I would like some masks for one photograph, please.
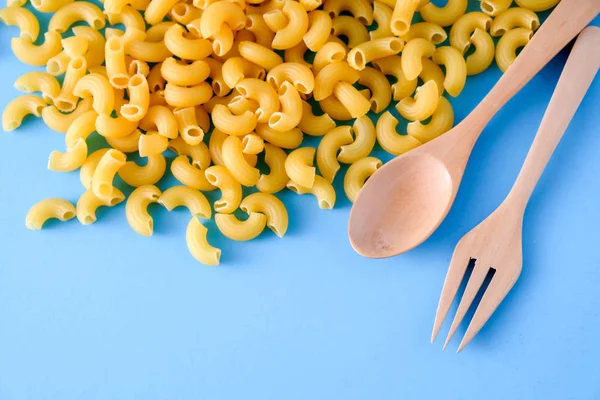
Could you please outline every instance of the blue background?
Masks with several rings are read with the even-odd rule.
[[[361,259],[349,245],[346,229],[350,205],[337,183],[339,198],[334,211],[319,210],[312,196],[281,195],[290,212],[290,230],[283,240],[270,232],[249,243],[232,243],[213,231],[210,240],[223,250],[222,265],[213,269],[196,263],[185,248],[185,228],[190,216],[185,210],[171,212],[152,206],[156,229],[153,238],[137,236],[126,223],[123,206],[99,211],[99,222],[83,228],[76,220],[62,224],[53,223],[39,233],[26,230],[23,219],[31,205],[46,197],[61,197],[75,202],[82,191],[77,173],[63,174],[46,170],[49,151],[64,148],[64,137],[30,119],[16,132],[0,134],[0,400],[35,399],[316,399],[600,399],[600,262],[598,257],[600,214],[600,78],[595,81],[533,195],[524,223],[524,271],[513,291],[477,337],[459,356],[454,353],[465,325],[445,353],[441,348],[450,320],[434,345],[428,343],[437,301],[452,251],[459,238],[495,209],[510,189],[528,150],[566,58],[564,51],[510,102],[489,125],[475,147],[457,201],[443,225],[425,244],[406,254],[386,260]],[[11,84],[22,73],[30,69],[13,58],[9,44],[17,29],[0,26],[0,110],[18,94]],[[480,76],[470,78],[464,92],[453,102],[458,120],[466,116],[501,75],[495,67]]]

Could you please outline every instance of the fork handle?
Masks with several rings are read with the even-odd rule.
[[[530,150],[518,177],[506,201],[516,201],[521,207],[523,211],[545,167],[587,92],[600,66],[600,27],[588,27],[580,34],[573,47],[556,87]]]
[[[471,131],[477,135],[472,139],[476,140],[482,130],[496,113],[562,49],[600,13],[600,0],[562,0],[542,25],[527,45],[489,93],[468,117],[469,123],[478,128]]]

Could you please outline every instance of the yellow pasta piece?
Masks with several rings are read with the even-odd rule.
[[[373,16],[374,20],[377,24],[377,28],[375,30],[371,30],[369,33],[371,40],[393,36],[393,33],[391,29],[391,24],[393,12],[392,8],[391,8],[383,2],[376,0],[373,3]]]
[[[271,115],[279,109],[280,105],[278,96],[274,89],[267,82],[254,78],[245,78],[236,85],[236,90],[243,96],[259,103],[259,107],[256,111],[257,121],[263,123],[268,122]]]
[[[369,41],[370,37],[367,28],[358,20],[350,16],[345,15],[341,15],[332,19],[332,34],[337,37],[344,36],[348,39],[348,47],[351,48],[355,47],[360,44]]]
[[[151,25],[155,25],[161,22],[168,13],[180,0],[151,0],[148,5],[145,11],[144,17],[147,23]]]
[[[74,110],[80,97],[85,97],[76,93],[75,89],[80,80],[85,76],[86,70],[86,63],[85,58],[78,56],[70,60],[67,69],[66,73],[60,93],[54,101],[54,105],[61,111],[66,112],[70,112]],[[108,87],[112,95],[113,95],[112,88]]]
[[[59,33],[65,33],[71,26],[77,22],[84,21],[91,27],[97,30],[100,30],[104,28],[106,24],[106,20],[104,15],[100,9],[94,4],[83,1],[79,1],[68,4],[57,10],[50,20],[48,27],[48,31],[55,31]]]
[[[161,192],[156,186],[150,185],[145,185],[134,190],[129,197],[126,203],[126,218],[130,226],[134,231],[143,236],[151,236],[153,233],[154,222],[152,217],[148,212],[148,206],[152,203],[156,203],[161,196]]]
[[[207,191],[215,190],[215,188],[206,178],[203,171],[190,163],[188,156],[182,155],[176,157],[171,164],[171,171],[173,175],[178,181],[187,186],[198,190]]]
[[[332,18],[337,17],[341,12],[346,11],[350,13],[358,21],[363,25],[371,25],[373,21],[373,8],[371,4],[368,0],[355,0],[351,1],[341,0],[329,0],[324,3],[324,10],[328,12]]]
[[[366,116],[356,119],[353,125],[351,131],[354,137],[353,143],[345,144],[345,143],[340,146],[339,153],[337,156],[337,160],[347,164],[351,164],[369,155],[373,149],[376,141],[376,130],[374,125],[370,118]]]
[[[189,210],[193,217],[197,217],[210,220],[212,213],[210,205],[206,197],[198,190],[185,186],[173,186],[162,193],[157,202],[163,206],[169,211],[181,206],[185,207]]]
[[[264,149],[264,141],[262,137],[256,134],[247,134],[242,139],[242,153],[245,154],[255,154],[253,155],[260,154]]]
[[[317,199],[319,208],[324,209],[333,209],[336,201],[336,193],[331,183],[322,177],[317,175],[316,176],[312,188],[307,188],[302,186],[291,180],[288,182],[287,187],[291,190],[298,194],[313,194]]]
[[[14,54],[21,62],[33,66],[44,66],[51,58],[60,53],[62,48],[61,43],[61,37],[59,33],[55,31],[49,31],[44,34],[44,43],[40,45],[35,45],[31,39],[27,37],[11,38],[11,47]]]
[[[454,123],[454,115],[452,107],[449,101],[444,97],[440,97],[438,106],[434,112],[429,123],[424,124],[419,121],[410,122],[407,126],[407,134],[415,138],[421,143],[425,143],[432,140],[451,129]]]
[[[41,230],[46,221],[50,219],[57,219],[63,222],[74,218],[76,214],[76,210],[75,206],[66,200],[55,198],[48,198],[37,203],[28,211],[25,223],[27,228],[31,230]]]
[[[401,60],[402,64],[402,70],[406,79],[410,80],[417,79],[423,68],[422,63],[422,59],[432,56],[435,50],[435,46],[432,43],[425,39],[419,38],[415,38],[408,42],[404,48]]]
[[[402,56],[391,56],[373,61],[374,67],[385,75],[393,76],[398,81],[391,86],[393,99],[398,101],[413,94],[416,88],[418,81],[416,78],[410,80],[406,78],[402,69]]]
[[[230,135],[239,136],[245,135],[253,131],[257,124],[257,117],[255,113],[250,111],[246,111],[241,115],[233,115],[229,109],[223,105],[219,104],[214,107],[212,114],[212,119],[213,123],[217,129]]]
[[[493,40],[489,34],[483,30],[476,28],[469,42],[476,48],[475,52],[469,55],[466,60],[467,68],[467,74],[469,76],[478,74],[486,70],[490,66],[494,59],[495,51],[495,46]]]
[[[243,185],[248,187],[256,185],[260,177],[260,171],[249,164],[242,153],[243,146],[241,140],[235,136],[231,136],[226,138],[222,146],[222,155],[224,164],[235,179]]]
[[[71,172],[82,166],[86,158],[88,149],[85,140],[79,137],[75,142],[68,146],[66,152],[63,153],[56,151],[51,152],[48,163],[48,169],[53,171],[62,172]]]
[[[480,7],[483,12],[491,16],[496,16],[508,9],[512,4],[514,0],[481,0]]]
[[[334,120],[326,113],[318,116],[313,113],[311,105],[305,101],[301,102],[303,107],[302,111],[302,115],[298,126],[302,132],[312,136],[322,136],[337,126]]]
[[[315,181],[316,171],[315,167],[313,165],[315,159],[316,149],[312,147],[304,147],[292,151],[285,160],[285,169],[286,173],[291,180],[306,188],[312,188]]]
[[[147,157],[163,153],[168,148],[169,142],[168,138],[161,135],[156,132],[148,132],[140,136],[138,144],[139,154],[142,157]]]
[[[315,76],[326,66],[332,63],[340,62],[345,60],[346,56],[346,52],[345,47],[338,43],[332,42],[327,42],[316,54],[313,63],[312,68]]]
[[[377,141],[385,151],[394,155],[399,155],[404,153],[417,147],[422,144],[418,140],[411,136],[398,134],[396,131],[396,127],[398,123],[398,120],[392,116],[391,112],[386,112],[380,116],[376,126]]]
[[[41,92],[43,100],[48,104],[52,104],[54,98],[56,98],[60,92],[60,85],[56,79],[51,75],[44,72],[35,71],[24,74],[17,79],[14,84],[15,89],[25,93]]]
[[[428,3],[419,9],[422,18],[427,22],[434,23],[444,27],[452,25],[466,12],[468,4],[468,0],[449,0],[444,7],[437,7],[432,3]]]
[[[101,135],[107,138],[123,138],[129,135],[137,129],[139,123],[129,121],[120,116],[114,118],[106,114],[100,114],[96,120],[96,131]]]
[[[526,28],[534,31],[538,29],[540,25],[539,18],[535,12],[523,8],[515,7],[507,10],[498,15],[492,22],[490,28],[490,34],[493,36],[501,36],[515,28]]]
[[[516,51],[520,48],[525,46],[531,39],[533,35],[532,31],[526,28],[515,28],[505,33],[497,43],[495,55],[496,62],[499,68],[502,72],[506,72],[509,67],[515,60],[517,56]]]
[[[93,97],[93,109],[99,114],[110,114],[114,109],[115,100],[113,88],[105,77],[99,74],[89,74],[78,80],[73,90],[74,95],[82,98],[87,97]]]
[[[374,68],[367,67],[360,72],[360,78],[358,82],[359,84],[368,88],[371,93],[371,97],[369,100],[371,105],[370,109],[376,113],[379,113],[388,107],[391,101],[392,95],[392,91],[389,82],[383,73]]]
[[[303,139],[303,135],[301,130],[297,128],[292,129],[286,132],[280,132],[268,126],[268,124],[258,124],[256,127],[256,133],[260,135],[265,141],[270,143],[276,146],[287,149],[294,149],[298,147],[301,143]]]
[[[258,190],[264,193],[276,193],[284,189],[289,180],[285,168],[285,161],[288,155],[282,149],[272,144],[266,143],[265,146],[265,162],[268,166],[270,171],[269,174],[262,174],[259,179],[256,186]]]
[[[158,63],[153,67],[150,70],[149,74],[147,78],[148,83],[150,92],[153,93],[160,92],[164,91],[166,85],[166,81],[162,74],[162,67],[167,60],[172,57],[170,57],[162,62]]]
[[[550,9],[559,3],[560,0],[515,0],[520,7],[528,9],[537,12],[545,11]]]
[[[181,108],[183,109],[176,108],[173,112],[178,125],[181,138],[189,145],[192,146],[198,145],[204,139],[204,131],[198,124],[196,117],[196,111],[194,107]]]
[[[165,88],[164,94],[165,99],[168,104],[173,107],[183,108],[195,106],[203,104],[209,101],[213,94],[212,86],[207,82],[203,82],[199,84],[191,87],[182,87],[168,82]]]
[[[102,200],[107,200],[110,198],[113,188],[113,179],[117,172],[126,162],[126,157],[124,153],[114,149],[110,149],[100,159],[94,171],[91,183],[91,188],[96,196],[97,197]]]
[[[91,189],[91,187],[93,176],[98,164],[102,158],[110,149],[104,148],[96,151],[89,155],[80,169],[80,180],[83,186],[87,189]]]
[[[132,161],[128,161],[119,169],[118,173],[122,180],[127,184],[134,187],[138,187],[146,185],[155,185],[164,176],[166,169],[166,161],[164,155],[160,154],[153,154],[148,156],[146,165],[143,166],[139,165]]]
[[[173,24],[172,22],[163,22],[151,27],[146,33],[146,39],[136,38],[129,41],[126,46],[126,52],[135,59],[146,62],[159,63],[172,56],[173,55],[164,43],[164,36],[166,32]],[[141,31],[133,27],[129,29],[132,35],[138,36]]]
[[[287,17],[287,24],[279,29],[276,30],[274,39],[271,44],[272,48],[281,50],[291,48],[301,42],[308,29],[309,19],[306,11],[302,5],[295,1],[290,0],[286,0],[281,12]],[[275,10],[268,12],[264,16],[268,24],[268,15],[279,12]]]
[[[249,14],[247,16],[246,29],[254,34],[256,38],[256,43],[264,47],[269,47],[274,37],[274,33],[267,25],[262,14]]]
[[[302,100],[298,92],[293,85],[286,81],[285,81],[279,89],[278,95],[281,106],[281,111],[274,112],[271,116],[268,121],[270,127],[280,132],[286,132],[296,127],[299,123],[302,117]]]
[[[319,102],[319,104],[322,110],[334,119],[342,121],[352,120],[354,118],[346,107],[336,96],[332,95]],[[370,95],[368,88],[363,90],[357,91],[366,99],[367,103],[361,102],[368,111],[368,102]],[[349,97],[349,100],[352,100],[352,97]]]
[[[299,0],[300,4],[305,8],[307,12],[317,9],[319,7],[323,4],[323,0]],[[257,1],[259,0],[255,0],[253,1]]]
[[[315,10],[308,13],[308,23],[309,29],[303,37],[303,41],[310,50],[316,52],[328,41],[332,27],[332,22],[331,18],[327,12],[320,10]]]
[[[246,17],[241,7],[237,4],[227,1],[218,1],[209,5],[204,11],[201,18],[200,29],[202,37],[206,39],[211,38],[220,31],[223,25],[225,25],[232,31],[237,31],[243,29],[246,23]]]
[[[292,84],[297,91],[305,95],[309,95],[314,90],[315,80],[313,73],[308,67],[302,64],[293,62],[286,62],[276,66],[267,73],[266,81],[270,83],[275,89],[280,88],[283,84],[285,82]]]
[[[69,147],[74,146],[77,140],[80,139],[87,140],[88,136],[95,132],[95,122],[98,116],[98,115],[93,109],[82,114],[75,119],[69,127],[66,133],[65,138],[65,144]]]
[[[326,66],[318,73],[315,79],[315,86],[313,96],[316,101],[320,101],[331,95],[335,86],[339,82],[345,82],[351,84],[355,83],[360,77],[360,73],[345,62],[339,62],[337,63],[333,63]]]
[[[44,100],[39,97],[31,95],[24,95],[12,100],[6,107],[2,116],[2,126],[4,131],[7,132],[12,131],[20,127],[24,118],[28,115],[33,115],[37,117],[41,117],[43,111],[47,106]]]
[[[147,80],[145,76],[141,74],[136,74],[130,78],[128,86],[129,101],[130,102],[120,107],[120,111],[123,118],[133,122],[140,121],[146,114],[149,108],[149,104],[150,100],[149,95],[149,88]]]
[[[229,88],[233,88],[241,81],[245,78],[255,78],[261,80],[265,80],[265,70],[257,65],[241,57],[233,57],[226,60],[223,64],[221,72],[224,81]]]
[[[104,0],[104,10],[107,15],[109,23],[112,25],[123,24],[127,28],[133,27],[145,32],[146,28],[146,23],[140,12],[132,6],[121,0]],[[123,8],[121,10],[115,11],[110,10],[111,6],[119,2],[118,6]]]
[[[470,39],[476,29],[487,31],[489,30],[493,19],[487,14],[480,12],[471,12],[464,15],[455,22],[450,31],[450,44],[457,49],[464,55],[469,49],[471,45]]]
[[[238,241],[245,241],[253,239],[260,235],[266,226],[267,218],[264,214],[254,212],[249,214],[248,218],[241,222],[234,214],[223,214],[219,213],[215,214],[215,222],[219,230],[222,234],[230,239]]]
[[[43,109],[41,113],[42,119],[49,128],[57,132],[66,133],[73,121],[82,114],[92,109],[92,98],[86,98],[79,102],[74,111],[68,114],[63,114],[54,106],[49,106]]]
[[[172,54],[182,59],[191,60],[201,60],[212,54],[212,46],[210,41],[200,38],[192,38],[186,37],[186,32],[183,26],[174,23],[165,33],[164,40],[165,45]]]
[[[203,11],[190,4],[184,3],[178,3],[171,9],[170,13],[171,17],[180,24],[185,25],[201,17]]]
[[[206,227],[204,227],[196,217],[193,217],[188,224],[186,231],[186,241],[188,249],[193,257],[200,263],[210,266],[215,266],[219,265],[221,254],[221,250],[208,244],[207,237],[208,231]]]
[[[38,11],[46,13],[55,12],[67,5],[73,2],[75,0],[31,0],[32,6]]]
[[[266,225],[279,237],[283,237],[288,229],[289,218],[288,215],[287,210],[282,202],[278,198],[271,194],[263,193],[253,193],[243,199],[240,205],[240,209],[249,215],[256,213],[264,214],[266,217]]]
[[[349,65],[358,70],[362,70],[366,68],[366,64],[374,60],[397,54],[403,49],[404,43],[401,39],[393,37],[385,38],[372,40],[358,45],[349,51],[347,58]]]
[[[144,117],[140,122],[140,127],[146,131],[155,130],[161,135],[174,140],[178,135],[178,126],[177,121],[171,110],[164,106],[156,105],[149,108],[148,111]]]
[[[176,154],[188,156],[192,159],[192,164],[193,166],[202,170],[207,169],[211,162],[211,155],[207,145],[201,142],[197,145],[191,146],[184,141],[181,137],[169,141],[168,148]]]
[[[316,160],[319,170],[323,177],[330,182],[333,182],[340,167],[340,165],[337,159],[337,154],[342,146],[351,144],[353,141],[353,137],[351,131],[351,127],[347,126],[341,126],[335,128],[324,136],[317,149]],[[291,179],[299,183],[295,178]]]
[[[237,95],[232,98],[227,105],[230,111],[235,115],[241,115],[245,113],[243,112],[250,111],[256,113],[260,105],[255,101],[247,98],[241,95]]]
[[[303,41],[291,48],[284,51],[284,58],[285,62],[291,62],[300,64],[310,68],[312,65],[305,60],[305,56],[308,52],[308,48]]]
[[[80,196],[76,205],[76,217],[82,225],[88,225],[93,223],[97,220],[96,211],[99,207],[104,206],[111,207],[121,203],[125,200],[125,196],[122,192],[115,188],[109,199],[105,201],[96,197],[91,189],[89,189]]]
[[[391,21],[391,30],[394,35],[398,36],[402,36],[408,33],[410,28],[413,17],[416,11],[419,6],[420,0],[397,0],[394,7],[392,16]]]
[[[125,89],[129,82],[129,76],[126,65],[125,58],[125,44],[123,39],[118,37],[112,37],[107,40],[105,46],[106,52],[105,54],[107,75],[112,86],[116,88]]]
[[[352,118],[357,118],[367,114],[371,106],[369,99],[364,97],[359,90],[355,88],[350,84],[346,82],[338,82],[334,88],[333,94],[338,101],[342,104]]]
[[[365,157],[354,162],[348,169],[344,178],[344,190],[347,197],[352,203],[354,203],[358,194],[364,185],[366,180],[376,172],[382,165],[382,161],[374,157]]]
[[[76,26],[71,29],[76,37],[80,37],[86,40],[88,44],[88,50],[84,55],[88,68],[89,69],[103,65],[105,58],[105,39],[103,35],[90,27],[84,26]]]
[[[409,30],[406,34],[401,37],[406,42],[407,42],[415,38],[422,38],[428,40],[434,44],[434,45],[438,45],[444,42],[448,37],[446,31],[440,26],[436,24],[427,22],[420,22],[411,25]]]
[[[466,63],[459,50],[450,46],[445,46],[437,48],[432,58],[435,63],[445,66],[446,74],[444,80],[444,87],[447,92],[454,97],[458,96],[463,89],[466,82],[467,70]]]
[[[36,41],[39,35],[40,27],[37,19],[32,12],[22,7],[7,7],[0,10],[0,21],[9,26],[17,26],[20,31],[20,37],[28,39],[32,42]]]
[[[139,140],[142,134],[140,130],[136,128],[133,132],[126,136],[122,137],[105,138],[108,144],[112,147],[124,153],[133,153],[139,151]]]
[[[259,44],[248,41],[242,41],[238,47],[240,55],[247,60],[263,68],[268,71],[280,64],[283,63],[283,59],[278,54],[266,47],[262,46]]]
[[[406,98],[400,101],[396,106],[396,108],[403,117],[411,121],[422,121],[430,117],[437,107],[440,95],[436,83],[433,81],[427,81],[424,85],[418,88],[414,98]]]
[[[216,165],[210,167],[205,170],[205,176],[210,183],[221,191],[221,198],[214,201],[214,208],[217,213],[232,213],[238,208],[242,198],[242,189],[241,184],[237,181],[226,167],[222,165]]]

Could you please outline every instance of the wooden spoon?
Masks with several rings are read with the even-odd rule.
[[[486,97],[464,120],[451,130],[438,138],[387,163],[370,178],[360,192],[350,214],[349,225],[349,235],[352,246],[361,255],[373,258],[389,257],[408,251],[425,241],[439,226],[447,214],[456,196],[468,158],[477,139],[492,117],[600,12],[600,0],[562,0],[514,62]]]

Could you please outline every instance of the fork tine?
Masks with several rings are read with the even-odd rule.
[[[509,279],[505,276],[500,275],[498,270],[495,274],[487,289],[470,323],[457,351],[457,354],[459,352],[473,339],[495,311],[500,303],[501,303],[513,286],[517,279],[516,276],[513,280]]]
[[[435,318],[434,323],[431,340],[431,344],[434,342],[453,302],[455,298],[460,285],[464,277],[470,262],[470,258],[461,251],[460,242],[456,248],[452,258],[450,264],[441,293]]]
[[[490,268],[486,266],[482,260],[476,260],[474,268],[460,303],[456,314],[452,324],[447,338],[443,348],[446,348],[464,317],[476,295],[480,289]]]

